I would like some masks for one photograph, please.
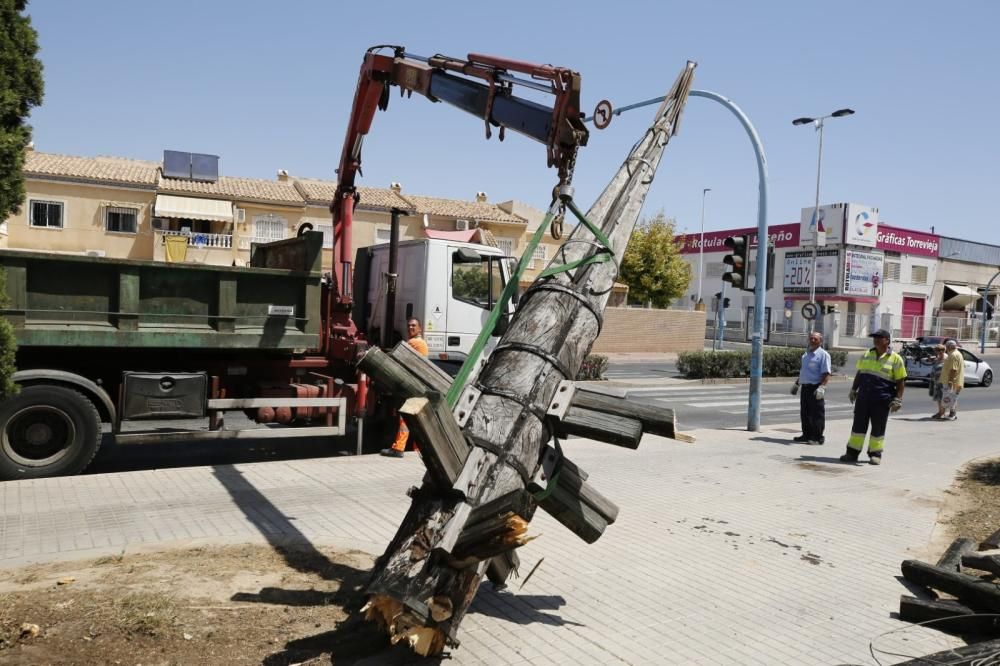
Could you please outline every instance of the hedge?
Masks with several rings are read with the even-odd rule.
[[[601,355],[591,354],[586,357],[579,370],[576,377],[576,381],[597,380],[603,379],[603,374],[607,369],[609,364],[608,357]]]
[[[679,372],[689,378],[715,378],[748,377],[750,373],[750,351],[703,351],[701,352],[684,352],[678,355],[677,367]],[[801,348],[764,348],[762,375],[768,377],[786,377],[798,375],[803,351]],[[847,363],[847,352],[842,350],[830,351],[832,368],[835,371]]]

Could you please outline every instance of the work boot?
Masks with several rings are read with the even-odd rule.
[[[875,455],[870,454],[869,461],[868,461],[870,465],[881,465],[881,454]]]
[[[795,442],[802,443],[807,443],[810,441],[810,437],[809,437],[805,435],[801,435],[793,438],[794,443]]]
[[[403,452],[392,448],[388,448],[380,450],[380,455],[388,457],[403,458]]]
[[[858,462],[859,452],[847,446],[847,452],[839,458],[841,462],[850,463],[854,463]]]

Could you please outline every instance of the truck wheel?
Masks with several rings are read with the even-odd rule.
[[[36,478],[76,474],[84,470],[96,455],[101,439],[101,424],[100,417],[93,403],[76,391],[58,386],[36,385],[25,387],[15,396],[0,403],[0,480]]]

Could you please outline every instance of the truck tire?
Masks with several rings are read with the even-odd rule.
[[[0,403],[0,480],[28,479],[77,474],[85,469],[95,456],[100,445],[102,432],[99,413],[93,403],[80,393],[60,386],[44,385],[33,385],[22,388],[18,394]]]

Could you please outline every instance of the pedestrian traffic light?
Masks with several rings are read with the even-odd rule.
[[[727,310],[730,306],[730,302],[731,302],[729,297],[725,297],[723,300],[723,308]]]
[[[732,250],[732,254],[725,255],[723,259],[724,264],[731,267],[722,275],[722,280],[729,283],[735,288],[746,290],[746,273],[748,265],[749,239],[746,235],[727,237],[724,241],[724,245]]]

